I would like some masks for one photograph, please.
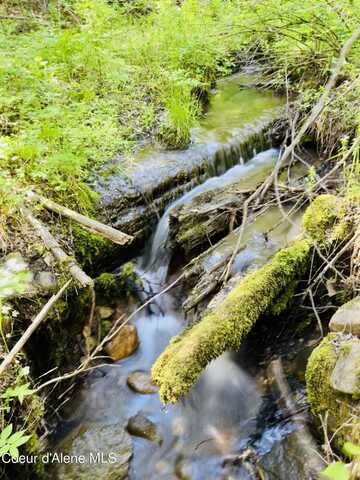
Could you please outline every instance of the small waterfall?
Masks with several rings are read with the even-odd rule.
[[[237,164],[222,174],[208,179],[204,183],[197,186],[176,200],[166,209],[159,222],[151,242],[150,253],[148,256],[144,256],[142,263],[142,268],[148,281],[156,281],[157,286],[163,285],[166,279],[169,265],[171,258],[171,253],[168,248],[167,243],[169,235],[169,218],[172,211],[178,206],[189,202],[198,195],[207,191],[215,189],[219,187],[223,188],[249,176],[253,174],[255,170],[267,165],[274,164],[278,156],[279,150],[272,148],[256,155],[245,164]]]

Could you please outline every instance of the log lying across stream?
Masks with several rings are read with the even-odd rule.
[[[201,321],[174,338],[153,366],[152,373],[153,380],[160,388],[160,395],[163,403],[175,403],[182,395],[186,394],[198,378],[206,365],[226,351],[238,349],[244,339],[262,313],[267,311],[286,290],[298,279],[304,274],[310,251],[310,243],[306,240],[301,239],[294,242],[288,247],[281,250],[265,266],[243,278],[218,307],[204,317]]]

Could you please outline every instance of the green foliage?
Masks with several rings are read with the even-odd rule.
[[[13,425],[9,424],[0,434],[0,458],[6,454],[10,454],[12,458],[16,458],[19,456],[19,452],[18,447],[26,443],[30,439],[31,435],[25,435],[25,431],[21,430],[14,433],[12,433],[13,429]]]
[[[353,459],[354,458],[359,458],[360,456],[360,446],[355,444],[351,442],[345,442],[342,448],[343,453],[349,458]]]
[[[325,480],[350,480],[350,471],[346,465],[342,462],[336,462],[328,465],[321,475],[321,478]]]
[[[226,73],[224,58],[237,44],[234,37],[220,39],[236,9],[228,2],[190,0],[180,9],[173,1],[149,2],[107,2],[103,0],[75,0],[68,3],[68,9],[59,9],[50,3],[47,22],[38,24],[36,29],[19,33],[17,21],[6,21],[0,31],[0,132],[1,151],[0,205],[6,203],[5,193],[11,188],[16,196],[29,184],[36,185],[70,205],[74,204],[85,210],[90,210],[94,197],[85,183],[97,166],[119,151],[128,151],[139,136],[157,133],[171,146],[183,145],[189,140],[189,130],[194,123],[198,110],[198,102],[193,92],[198,87],[208,88],[219,73]],[[63,24],[63,19],[70,10],[76,22]],[[6,180],[15,177],[17,182],[11,187]],[[148,14],[134,15],[135,11]]]
[[[5,405],[9,404],[11,400],[15,398],[16,399],[22,404],[25,397],[32,394],[33,392],[34,391],[29,388],[30,383],[25,383],[27,384],[18,385],[13,388],[10,387],[6,389],[5,393],[1,395],[1,398],[5,400]]]

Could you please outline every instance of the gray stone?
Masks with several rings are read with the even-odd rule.
[[[346,303],[339,308],[333,316],[330,321],[329,327],[331,331],[337,332],[350,333],[354,335],[360,336],[360,295],[351,301]]]
[[[100,306],[98,307],[97,308],[97,312],[101,320],[104,320],[110,318],[114,313],[114,309],[108,306]]]
[[[128,472],[129,462],[132,456],[132,443],[131,438],[121,425],[97,426],[92,427],[79,434],[76,438],[62,449],[63,454],[74,456],[78,458],[83,455],[86,463],[81,464],[76,462],[56,464],[55,468],[54,477],[58,480],[123,480],[128,478]],[[92,457],[96,459],[99,453],[103,455],[103,460],[91,461]]]
[[[130,434],[134,436],[140,437],[159,444],[160,446],[163,440],[160,434],[159,434],[157,426],[150,420],[146,417],[140,414],[136,414],[136,415],[130,418],[127,425],[127,429]]]
[[[360,339],[354,338],[341,344],[339,355],[330,379],[332,388],[340,392],[358,397],[360,396]]]
[[[142,371],[136,371],[131,373],[130,373],[127,379],[127,383],[129,387],[133,390],[138,393],[145,394],[153,394],[158,392],[158,387],[152,383],[150,374],[146,372]]]

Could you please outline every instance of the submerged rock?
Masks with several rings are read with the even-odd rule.
[[[128,472],[129,462],[132,456],[132,443],[129,435],[121,425],[116,425],[98,426],[94,426],[86,430],[76,437],[70,444],[66,445],[62,448],[63,453],[71,456],[76,459],[84,457],[84,463],[80,463],[76,461],[69,463],[59,463],[54,468],[54,477],[58,480],[123,480],[128,478]]]
[[[156,425],[150,420],[146,417],[141,414],[137,414],[130,418],[127,425],[127,430],[131,435],[143,438],[161,445],[163,440],[160,434]]]
[[[360,336],[360,295],[351,301],[346,303],[340,307],[332,317],[329,326],[330,330],[335,332],[350,333],[354,335]]]
[[[325,466],[320,456],[316,454],[316,450],[314,442],[302,431],[297,431],[292,433],[284,440],[275,444],[269,453],[260,458],[258,462],[258,466],[264,480],[277,480],[300,479],[313,480],[317,479],[320,472]]]
[[[346,342],[344,342],[340,348],[340,352],[333,371],[331,375],[331,384],[332,388],[340,392],[351,395],[358,398],[360,397],[360,339],[354,338]]]
[[[127,324],[123,326],[116,336],[112,340],[106,344],[105,349],[106,353],[111,357],[113,361],[118,361],[129,356],[137,349],[139,344],[139,340],[137,330],[134,325]]]
[[[138,393],[145,394],[153,394],[158,392],[158,387],[152,383],[150,373],[142,371],[137,371],[130,373],[127,379],[127,383],[129,387],[133,390]]]

